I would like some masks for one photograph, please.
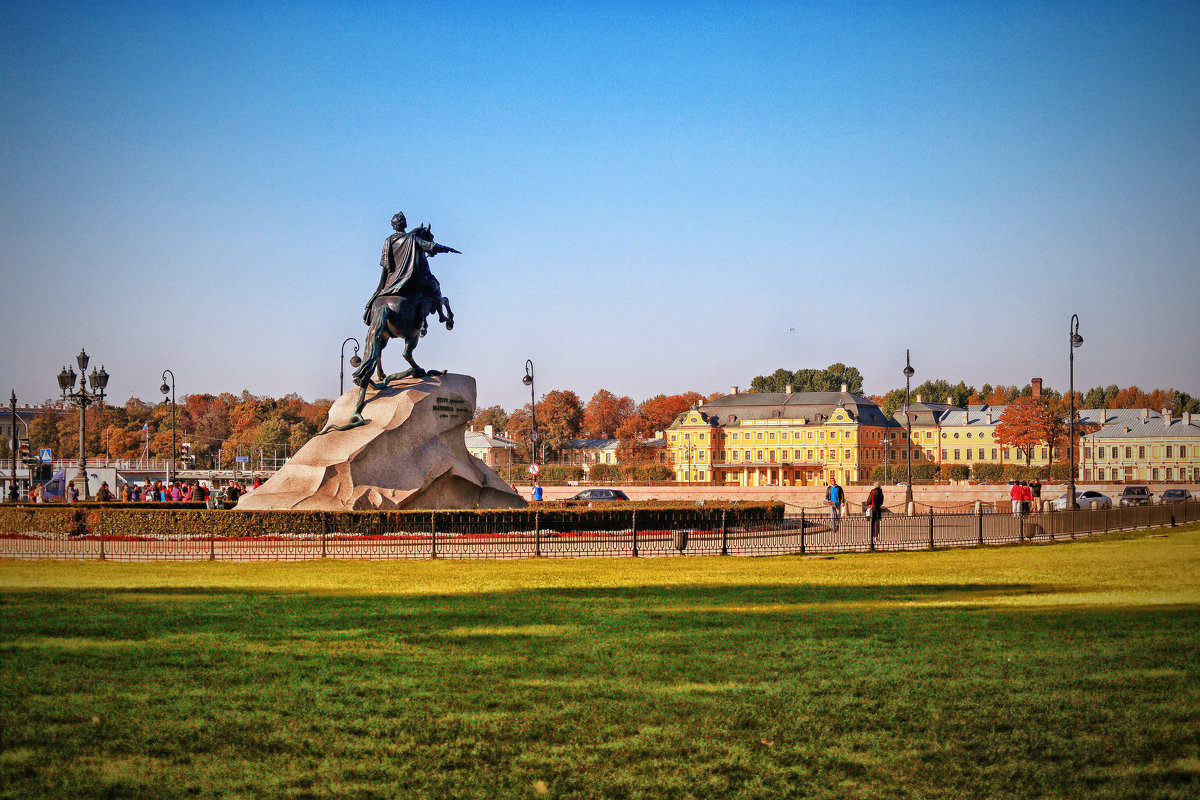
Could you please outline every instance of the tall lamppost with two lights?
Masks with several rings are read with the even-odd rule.
[[[906,366],[903,371],[906,379],[906,389],[904,410],[906,421],[907,453],[907,459],[906,510],[911,513],[913,501],[912,478],[912,443],[910,397],[910,382],[915,370],[911,367],[910,358],[910,351],[906,350]]]
[[[82,348],[76,359],[80,370],[78,389],[74,389],[76,373],[65,365],[57,377],[63,400],[70,402],[78,407],[80,412],[79,425],[79,458],[78,471],[72,482],[83,500],[89,499],[87,477],[87,465],[85,444],[86,428],[86,408],[94,402],[103,402],[109,377],[102,365],[98,372],[94,366],[90,375],[85,374],[90,358]],[[90,392],[88,386],[89,380],[91,387]]]
[[[171,369],[165,369],[162,376],[163,383],[160,387],[160,391],[164,396],[169,394],[169,401],[172,411],[171,456],[167,473],[167,483],[169,487],[173,483],[176,452],[176,411],[175,388],[175,378]],[[164,397],[164,403],[168,403],[168,398]],[[170,376],[170,384],[168,387],[167,380]]]
[[[1069,426],[1069,457],[1070,473],[1067,498],[1067,509],[1074,510],[1078,508],[1076,496],[1075,474],[1074,421],[1075,412],[1074,403],[1073,372],[1074,350],[1083,344],[1083,337],[1078,333],[1079,321],[1078,314],[1073,314],[1069,327]]]

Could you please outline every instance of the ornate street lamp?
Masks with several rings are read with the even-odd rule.
[[[907,432],[907,475],[906,498],[906,511],[910,508],[913,502],[912,479],[912,472],[911,468],[912,456],[911,413],[909,404],[910,400],[910,382],[915,370],[911,367],[910,358],[910,351],[906,349],[906,366],[903,371],[906,379],[905,412]]]
[[[532,361],[527,359],[525,367],[525,375],[522,379],[522,383],[530,387],[531,395],[531,463],[537,462],[537,441],[538,437],[536,421],[536,409],[534,385],[534,369]]]
[[[357,368],[362,362],[358,355],[360,344],[354,337],[349,337],[342,342],[340,353],[340,361],[339,382],[340,394],[344,392],[344,372],[345,360],[344,349],[347,343],[354,342],[354,350],[350,362],[351,368]]]
[[[79,434],[79,458],[78,471],[73,481],[81,499],[88,500],[87,467],[85,444],[86,428],[86,407],[95,402],[103,403],[109,376],[101,365],[99,372],[93,367],[90,377],[85,372],[90,359],[82,348],[77,358],[77,363],[80,369],[78,390],[73,390],[77,374],[68,367],[64,367],[57,377],[63,400],[69,401],[80,409]],[[86,387],[90,381],[91,391]]]
[[[1078,332],[1079,321],[1078,314],[1073,314],[1069,327],[1069,397],[1069,452],[1070,472],[1067,501],[1067,508],[1075,511],[1078,507],[1076,497],[1075,474],[1074,420],[1075,413],[1074,404],[1073,373],[1074,350],[1083,344],[1083,338]]]
[[[176,412],[175,389],[175,378],[171,370],[165,369],[162,376],[163,383],[160,387],[160,392],[164,395],[170,395],[169,400],[172,410],[171,458],[168,466],[167,481],[168,487],[173,483],[176,452]],[[168,375],[170,376],[170,386],[166,383]],[[168,398],[164,398],[164,403],[168,402]]]

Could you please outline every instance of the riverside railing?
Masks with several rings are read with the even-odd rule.
[[[247,529],[242,536],[199,532],[229,518],[230,512],[201,510],[151,512],[162,516],[155,532],[131,534],[118,513],[99,507],[71,517],[32,513],[23,517],[0,517],[0,558],[41,559],[280,561],[322,559],[490,559],[731,555],[741,556],[892,551],[1052,542],[1118,531],[1166,527],[1200,521],[1200,501],[1179,504],[1021,514],[949,513],[885,514],[876,525],[860,514],[844,516],[835,524],[825,510],[756,517],[720,511],[705,515],[641,511],[623,509],[574,523],[548,521],[555,515],[532,514],[532,524],[435,512],[390,516],[384,513],[367,519],[347,514],[276,516],[273,532],[266,536]]]

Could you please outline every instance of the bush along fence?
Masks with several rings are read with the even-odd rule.
[[[246,512],[97,505],[0,507],[0,558],[43,558],[137,560],[302,560],[324,558],[361,559],[505,559],[539,557],[653,557],[687,555],[819,554],[1050,542],[1115,531],[1171,526],[1200,520],[1200,503],[1012,515],[987,512],[886,514],[876,522],[856,513],[834,521],[827,511],[786,514],[781,504],[731,502],[702,505],[619,503],[569,508],[532,507],[516,511]]]

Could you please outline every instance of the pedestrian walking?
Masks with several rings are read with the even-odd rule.
[[[831,530],[835,532],[839,530],[841,512],[845,505],[845,495],[843,489],[838,485],[836,477],[831,475],[825,501],[830,508]]]
[[[870,521],[870,529],[872,540],[873,541],[878,537],[880,520],[881,518],[884,500],[884,494],[880,483],[876,482],[868,497],[865,509]]]

